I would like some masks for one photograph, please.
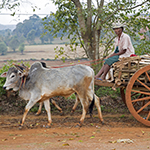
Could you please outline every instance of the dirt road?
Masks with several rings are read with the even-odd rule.
[[[46,125],[47,119],[46,113],[39,116],[34,116],[33,114],[29,114],[27,118],[23,129],[21,130],[18,129],[19,121],[22,117],[22,115],[17,116],[13,115],[12,116],[4,115],[0,115],[0,150],[27,150],[25,149],[34,150],[45,150],[50,149],[54,150],[61,149],[95,150],[145,150],[150,149],[150,128],[146,127],[140,123],[139,123],[129,114],[123,115],[125,116],[120,118],[121,114],[111,115],[104,115],[105,125],[102,125],[96,115],[94,116],[93,121],[87,114],[84,125],[80,128],[75,127],[79,120],[80,115],[74,115],[72,116],[68,115],[62,116],[56,115],[52,115],[53,123],[50,129],[44,128],[43,125]]]
[[[78,105],[76,110],[72,116],[70,114],[71,109],[74,103],[74,100],[67,100],[60,97],[54,99],[64,111],[64,116],[60,116],[58,111],[53,105],[51,106],[52,114],[52,120],[53,122],[51,128],[45,128],[47,121],[47,114],[43,108],[42,113],[39,117],[34,115],[38,108],[38,104],[35,105],[32,110],[28,113],[23,129],[19,131],[19,123],[22,117],[26,103],[26,102],[18,97],[12,95],[8,100],[5,96],[0,97],[0,150],[45,150],[49,149],[54,150],[66,149],[71,150],[121,150],[145,150],[150,149],[150,129],[137,121],[129,112],[127,108],[121,99],[122,98],[112,99],[109,97],[103,98],[101,103],[103,106],[102,112],[105,123],[104,125],[100,124],[96,109],[94,106],[93,115],[93,119],[89,117],[89,114],[86,115],[85,122],[81,128],[77,128],[76,126],[79,121],[81,116],[82,110],[81,104]]]

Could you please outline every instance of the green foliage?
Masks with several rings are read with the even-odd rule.
[[[5,55],[7,52],[7,47],[5,43],[4,42],[0,42],[0,51],[1,55]]]
[[[6,8],[5,9],[13,10],[17,7],[20,6],[20,1],[16,1],[18,0],[14,1],[13,1],[4,0],[0,1],[0,9]],[[15,12],[14,12],[10,15],[14,16],[15,14]]]
[[[67,98],[69,99],[76,99],[76,96],[77,95],[73,94],[69,97]]]
[[[27,37],[27,41],[30,43],[34,44],[35,36],[36,31],[33,29],[32,30],[28,32]]]
[[[134,45],[136,49],[136,55],[141,55],[150,54],[150,41],[148,40],[141,40],[138,44],[138,42]],[[149,36],[149,38],[150,38],[150,37]]]
[[[24,23],[21,23],[21,22],[17,24],[15,29],[12,31],[9,29],[4,30],[0,30],[0,41],[4,41],[8,47],[9,45],[9,44],[13,37],[16,37],[19,42],[19,43],[18,47],[21,43],[23,43],[27,42],[28,39],[29,43],[30,44],[39,44],[52,43],[53,39],[53,36],[51,34],[47,33],[43,35],[41,34],[44,32],[44,28],[42,23],[42,19],[37,15],[33,14],[35,15],[31,16],[27,21],[27,19],[22,22]],[[38,41],[41,40],[41,43]],[[36,39],[36,40],[33,39],[37,38]],[[7,2],[10,3],[12,2]]]
[[[113,91],[111,87],[106,87],[96,86],[95,94],[99,97],[108,96],[108,95],[112,97],[110,98],[114,98],[114,99],[118,97],[119,95],[120,97],[120,92],[118,87],[115,92],[114,89]]]
[[[25,47],[24,43],[22,43],[21,45],[20,43],[19,50],[19,51],[23,54]]]
[[[34,106],[33,109],[32,107],[30,111],[36,113],[38,110],[38,106]]]
[[[15,52],[15,51],[19,46],[19,41],[15,35],[14,38],[13,36],[9,43],[9,47]]]

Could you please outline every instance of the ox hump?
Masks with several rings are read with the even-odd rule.
[[[33,63],[30,69],[30,73],[32,73],[36,71],[37,72],[39,70],[43,69],[42,64],[40,62],[36,62],[34,63]]]

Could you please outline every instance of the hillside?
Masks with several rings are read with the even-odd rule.
[[[16,25],[6,25],[0,24],[0,30],[4,30],[8,29],[13,30],[16,28]]]

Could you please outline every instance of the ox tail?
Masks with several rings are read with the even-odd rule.
[[[91,118],[92,116],[94,103],[95,101],[95,95],[93,95],[93,99],[89,107],[89,111]]]

